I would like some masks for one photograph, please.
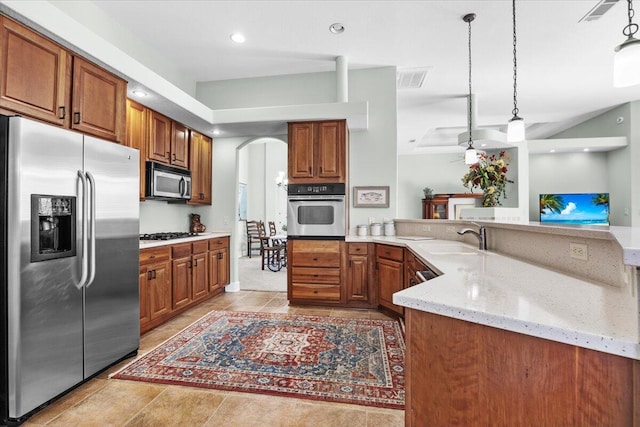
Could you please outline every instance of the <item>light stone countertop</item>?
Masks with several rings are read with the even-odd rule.
[[[441,276],[395,293],[393,303],[406,307],[586,348],[640,360],[640,347],[638,297],[630,286],[624,288],[595,284],[489,251],[479,251],[476,246],[457,241],[439,240],[408,240],[402,237],[370,236],[364,237],[348,236],[346,242],[370,242],[397,245],[408,248]]]
[[[200,240],[222,237],[229,237],[231,232],[205,232],[197,235],[183,238],[167,240],[141,240],[139,248],[143,249],[162,246],[166,245],[170,245],[190,242]]]

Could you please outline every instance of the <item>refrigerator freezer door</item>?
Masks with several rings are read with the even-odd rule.
[[[90,191],[95,209],[91,214],[95,227],[91,234],[95,235],[95,249],[89,244],[90,273],[89,282],[85,290],[85,377],[90,376],[137,349],[139,345],[139,194],[139,159],[137,150],[91,137],[84,136],[85,170],[88,177]]]
[[[9,121],[7,192],[8,205],[5,213],[7,228],[7,346],[9,418],[18,418],[83,380],[82,290],[77,287],[80,276],[80,251],[74,256],[31,263],[31,194],[43,194],[76,197],[78,208],[83,203],[77,171],[82,170],[82,135],[14,116]],[[76,223],[81,221],[80,212],[76,217]]]

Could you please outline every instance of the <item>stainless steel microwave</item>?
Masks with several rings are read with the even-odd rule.
[[[146,161],[146,183],[145,198],[159,200],[189,200],[191,197],[191,171],[162,164],[156,162]]]

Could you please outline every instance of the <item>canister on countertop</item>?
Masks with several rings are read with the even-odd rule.
[[[381,234],[381,224],[379,223],[372,223],[370,226],[370,232],[371,236],[380,236]]]
[[[361,225],[357,225],[357,235],[360,236],[367,236],[368,226],[365,224]]]
[[[385,221],[384,224],[384,235],[387,236],[394,236],[395,234],[395,230],[394,221]]]

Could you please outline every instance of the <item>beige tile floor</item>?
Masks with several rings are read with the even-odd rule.
[[[231,426],[254,427],[286,426],[369,427],[380,426],[391,427],[404,425],[404,411],[273,396],[247,393],[231,392],[112,379],[107,377],[132,359],[111,368],[42,409],[27,420],[24,426],[181,426]],[[152,349],[211,310],[255,311],[291,313],[310,313],[346,317],[386,319],[385,315],[373,310],[349,310],[318,307],[289,307],[284,292],[241,291],[237,293],[225,293],[201,304],[142,336],[138,357]]]

